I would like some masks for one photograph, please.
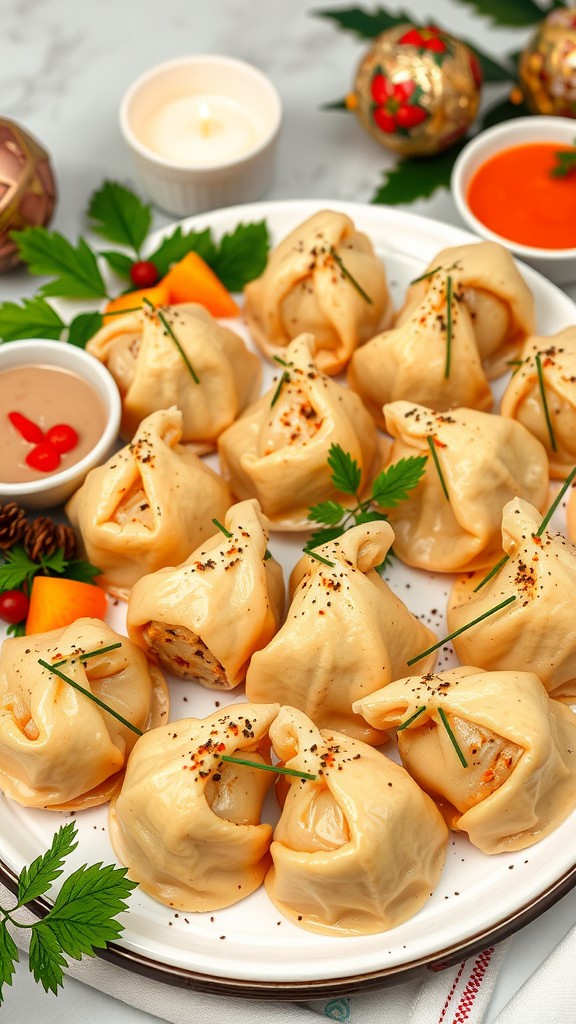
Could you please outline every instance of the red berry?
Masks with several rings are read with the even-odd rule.
[[[156,284],[159,278],[158,268],[150,261],[138,261],[132,264],[130,271],[130,278],[135,287],[140,289],[151,287]]]
[[[428,116],[427,112],[422,108],[416,105],[411,106],[404,106],[399,109],[397,115],[397,123],[399,127],[406,129],[414,127],[422,123]]]
[[[60,464],[60,455],[54,446],[49,441],[43,441],[31,450],[26,457],[25,462],[31,468],[43,472],[51,472],[57,469]]]
[[[60,454],[71,451],[78,443],[78,435],[75,429],[68,424],[62,423],[54,426],[49,429],[46,434],[46,439],[56,450]]]
[[[6,622],[13,624],[17,624],[27,618],[29,609],[29,598],[21,590],[8,590],[0,594],[0,618]]]
[[[372,115],[375,122],[380,129],[382,131],[386,133],[393,133],[396,128],[396,124],[394,116],[390,115],[383,107],[378,107],[373,110]]]
[[[20,434],[25,441],[36,444],[40,443],[44,438],[43,432],[39,426],[22,414],[18,412],[9,412],[8,417],[12,425]]]

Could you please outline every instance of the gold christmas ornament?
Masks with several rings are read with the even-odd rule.
[[[11,270],[20,263],[17,247],[10,237],[10,232],[32,226],[46,226],[52,217],[56,200],[56,185],[48,154],[39,143],[15,122],[5,118],[0,118],[0,273]]]
[[[475,119],[479,106],[482,75],[479,63],[469,47],[435,27],[418,28],[409,24],[403,24],[387,30],[377,37],[359,65],[353,92],[347,99],[346,106],[356,113],[367,132],[381,144],[404,156],[431,155],[449,147],[463,135]]]
[[[535,113],[576,118],[576,7],[555,9],[544,19],[535,35],[522,52],[518,67],[520,80],[526,105]]]

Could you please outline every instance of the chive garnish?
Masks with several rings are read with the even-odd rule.
[[[233,538],[233,534],[215,518],[213,518],[212,521],[215,526],[229,539]]]
[[[426,439],[429,447],[442,488],[447,501],[450,501],[448,490],[439,461],[433,437],[432,435],[426,435]]]
[[[137,307],[133,307],[116,310],[108,312],[104,311],[101,314],[103,318],[108,317],[125,315],[129,313],[142,312],[143,310],[142,306]]]
[[[270,405],[271,409],[275,405],[279,398],[284,384],[289,382],[290,378],[289,373],[285,370],[282,374],[280,378],[276,389],[271,401]]]
[[[443,708],[439,707],[438,708],[439,715],[454,748],[461,763],[464,768],[468,768],[468,764],[460,747],[455,737]]]
[[[273,360],[284,367],[288,368],[289,367],[293,365],[280,357],[276,355],[273,355]]]
[[[122,647],[121,641],[107,646],[84,653],[78,651],[73,653],[61,660],[52,664],[52,667],[60,667],[72,659],[78,660],[82,663],[89,659],[102,654],[105,654]]]
[[[484,620],[510,604],[516,600],[516,595],[512,595],[503,601],[489,610],[483,613],[475,619],[461,627],[432,646],[407,662],[407,666],[411,666],[433,652],[452,640],[460,634]]]
[[[305,549],[305,553],[314,559],[330,567],[333,567],[335,563],[327,559],[313,550],[314,549]]]
[[[548,432],[550,440],[551,447],[554,452],[557,452],[557,447],[551,419],[546,395],[540,352],[535,355],[535,362],[537,371],[539,388]]]
[[[141,730],[92,693],[77,682],[62,672],[54,665],[52,665],[42,659],[38,659],[38,663],[43,667],[80,692],[140,737],[144,734]]]
[[[510,555],[505,554],[491,569],[478,585],[474,588],[473,593],[477,592],[498,573],[503,566],[509,559]]]
[[[367,303],[372,304],[374,302],[346,267],[342,260],[342,259],[333,246],[330,246],[329,252],[344,276],[350,281],[353,286]]]
[[[449,378],[450,374],[451,353],[453,324],[452,319],[452,277],[448,274],[446,284],[446,305],[447,309],[446,330],[446,359],[444,377],[445,379]]]
[[[426,710],[426,706],[423,705],[411,716],[397,727],[397,731],[402,731],[405,729],[417,718]]]
[[[161,311],[157,309],[156,312],[158,317],[170,336],[174,342],[195,383],[200,385],[200,381],[188,357],[175,333],[167,319]]]
[[[570,486],[576,475],[576,465],[567,478],[541,523],[535,535],[536,536],[540,537],[547,527],[553,515],[561,501],[564,495]]]
[[[234,764],[242,765],[266,771],[298,777],[303,779],[315,781],[319,777],[315,774],[309,773],[273,765],[251,761],[246,759],[237,758],[222,754],[220,760]]]
[[[443,268],[440,264],[434,268],[411,280],[410,283],[411,285],[419,282],[429,278],[433,276]]]

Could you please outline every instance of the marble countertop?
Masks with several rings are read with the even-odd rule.
[[[82,0],[3,0],[0,72],[1,112],[29,129],[50,151],[59,189],[59,201],[53,227],[73,239],[86,228],[81,219],[90,195],[107,177],[135,187],[134,169],[120,133],[117,111],[121,97],[132,80],[154,64],[189,53],[223,53],[258,65],[274,82],[283,100],[284,116],[276,177],[268,199],[337,199],[370,203],[385,171],[396,161],[364,133],[356,119],[347,113],[323,111],[321,106],[343,97],[353,84],[356,66],[367,45],[316,13],[339,5],[294,0],[234,0],[164,0],[156,5],[137,0],[101,0],[95,5]],[[21,963],[12,989],[7,989],[4,1013],[10,1024],[27,1024],[39,1012],[45,1024],[105,1018],[109,1024],[144,1024],[157,1019],[69,979],[57,1000],[44,994]],[[576,920],[576,890],[515,936],[496,986],[487,1017],[488,1024]],[[532,31],[494,28],[486,19],[478,19],[466,5],[448,0],[412,0],[404,5],[418,22],[431,18],[455,33],[470,37],[492,54],[520,49]],[[413,212],[462,226],[449,192],[441,191],[408,207]],[[34,293],[35,280],[21,272],[0,278],[0,302]],[[164,226],[170,219],[156,211],[155,226]],[[576,286],[566,290],[576,298]]]

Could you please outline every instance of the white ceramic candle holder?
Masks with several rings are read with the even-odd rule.
[[[197,55],[172,60],[152,68],[137,79],[126,92],[120,106],[121,130],[133,156],[141,186],[151,201],[168,213],[184,216],[215,208],[258,200],[267,192],[273,180],[276,146],[282,114],[280,97],[270,80],[253,66],[229,57],[213,55]]]

